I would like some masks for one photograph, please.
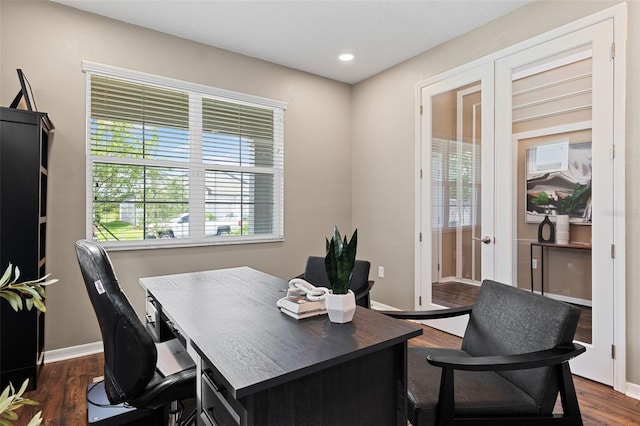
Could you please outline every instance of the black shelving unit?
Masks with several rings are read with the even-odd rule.
[[[10,263],[20,268],[20,281],[40,278],[46,274],[46,252],[48,163],[48,151],[52,140],[54,127],[46,113],[27,111],[10,108],[0,108],[0,274],[4,272]],[[35,389],[40,368],[44,361],[44,315],[35,309],[15,312],[6,300],[0,298],[0,388],[4,389],[10,382],[17,388],[29,377],[29,389]]]

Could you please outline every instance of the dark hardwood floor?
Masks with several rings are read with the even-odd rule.
[[[92,383],[94,378],[103,375],[103,354],[97,354],[54,363],[45,363],[41,370],[36,390],[25,393],[26,397],[36,401],[40,404],[35,407],[23,407],[20,416],[20,420],[15,423],[16,426],[26,425],[31,418],[37,411],[42,410],[43,425],[70,425],[87,425],[86,402],[85,398],[87,386]]]
[[[26,393],[26,397],[36,400],[41,404],[37,407],[22,407],[16,426],[24,426],[36,411],[43,410],[43,425],[56,426],[60,425],[69,426],[86,425],[86,407],[85,394],[88,384],[92,383],[94,377],[101,376],[103,359],[102,353],[60,362],[45,364],[41,371],[37,390]],[[640,401],[625,396],[609,387],[575,376],[575,383],[583,419],[585,425],[640,425]],[[421,345],[431,347],[459,347],[461,339],[457,337],[434,329],[424,325],[424,334],[410,341],[409,345]]]

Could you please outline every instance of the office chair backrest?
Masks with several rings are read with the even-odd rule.
[[[317,287],[319,286],[323,287],[332,288],[325,268],[324,257],[314,256],[308,257],[304,275],[304,279]],[[370,266],[370,261],[356,260],[350,285],[350,289],[355,293],[357,293],[361,290],[368,287],[368,281]]]
[[[104,377],[106,393],[110,402],[116,404],[130,400],[141,393],[154,375],[157,361],[157,353],[155,344],[120,287],[110,260],[104,248],[90,241],[82,240],[75,243],[75,249],[86,288],[98,320],[104,345]]]
[[[472,310],[462,344],[462,349],[473,356],[498,356],[538,351],[571,344],[577,327],[580,310],[574,306],[514,287],[489,280],[484,280]],[[552,412],[558,393],[558,378],[555,370],[551,367],[524,370],[498,372],[503,376],[526,392],[537,401],[543,412]]]

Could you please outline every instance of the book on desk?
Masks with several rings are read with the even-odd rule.
[[[281,312],[296,319],[301,319],[325,314],[327,313],[324,300],[309,301],[305,296],[294,296],[290,295],[282,298],[277,301],[277,307],[280,307]]]

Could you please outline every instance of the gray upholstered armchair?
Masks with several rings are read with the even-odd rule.
[[[491,425],[501,424],[516,425],[538,425],[546,422],[576,425],[582,424],[581,416],[568,361],[585,351],[585,347],[572,343],[581,311],[574,306],[494,281],[484,280],[474,306],[433,311],[387,311],[382,313],[402,319],[432,319],[465,314],[471,315],[463,339],[461,349],[446,349],[419,347],[410,347],[408,355],[408,384],[409,418],[413,426],[458,424]],[[552,414],[559,393],[562,400],[563,414]]]

